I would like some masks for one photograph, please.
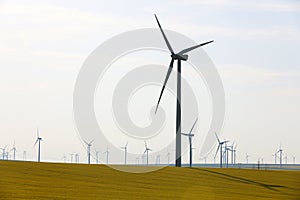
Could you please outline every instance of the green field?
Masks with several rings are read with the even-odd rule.
[[[267,170],[233,169],[183,168],[167,167],[154,172],[142,174],[134,174],[117,171],[103,165],[65,164],[24,162],[0,161],[0,199],[274,199],[300,199],[300,171],[286,171],[282,170],[274,171]]]

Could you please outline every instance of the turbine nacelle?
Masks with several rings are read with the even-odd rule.
[[[171,54],[172,59],[175,60],[180,60],[187,61],[188,59],[188,55],[184,54],[183,55],[179,54]]]

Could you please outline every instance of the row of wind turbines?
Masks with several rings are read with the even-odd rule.
[[[214,156],[214,161],[218,153],[220,159],[219,163],[221,169],[225,164],[227,168],[229,164],[229,157],[231,157],[231,165],[236,164],[236,158],[237,146],[234,141],[231,145],[227,144],[231,141],[227,140],[221,140],[215,132],[215,135],[218,143],[215,155]],[[192,167],[193,163],[193,152],[192,139],[195,135],[193,133],[194,128],[198,120],[197,118],[188,133],[181,133],[188,138],[189,142],[189,167]],[[9,150],[7,150],[7,146],[0,148],[2,154],[1,156],[2,160],[9,160],[9,153],[13,152],[13,160],[16,160],[16,155],[17,149],[14,141],[13,147]],[[277,163],[277,159],[279,159],[279,166],[282,167],[283,163],[283,159],[285,159],[285,164],[287,164],[287,155],[284,156],[282,146],[281,148],[281,144],[279,148],[273,155],[275,159],[275,166]],[[37,128],[37,136],[34,145],[35,148],[37,144],[37,162],[41,162],[41,142],[44,140],[40,137],[39,128]],[[141,163],[144,164],[149,165],[149,154],[152,150],[148,145],[146,141],[144,141],[145,147],[144,151],[141,157],[143,162]],[[91,164],[91,159],[92,153],[91,148],[94,140],[89,142],[83,141],[86,145],[87,155],[87,160],[88,164]],[[124,164],[127,165],[128,141],[124,146],[120,147],[124,152]],[[70,158],[72,164],[74,155],[75,157],[75,163],[79,163],[79,153],[70,153],[71,159]],[[109,156],[110,152],[107,145],[106,151],[103,152],[103,154],[106,154],[106,164],[109,164]],[[96,164],[99,164],[99,155],[100,151],[94,150],[95,156]],[[168,162],[168,166],[170,163],[170,154],[169,150],[166,155]],[[160,164],[160,155],[156,155],[156,164]],[[246,164],[249,164],[249,157],[251,156],[246,153]],[[258,158],[258,164],[263,164],[263,158]],[[26,160],[26,150],[23,153],[23,160]],[[136,164],[139,165],[139,156],[136,159]],[[293,156],[293,164],[295,164],[295,156]],[[66,162],[66,157],[64,154],[64,162]],[[206,157],[208,156],[204,157],[206,163]]]

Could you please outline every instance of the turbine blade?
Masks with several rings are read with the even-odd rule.
[[[156,114],[161,98],[165,88],[167,82],[172,71],[174,60],[173,58],[170,63],[166,77],[164,81],[164,82],[159,98],[155,111],[155,115]]]
[[[183,54],[193,50],[200,47],[210,43],[214,41],[212,39],[211,41],[207,42],[197,45],[193,46],[189,48],[187,48],[183,50],[178,53],[179,55],[183,55]]]
[[[144,142],[146,150],[147,148],[147,144],[145,140]]]
[[[219,143],[220,143],[220,141],[215,131],[215,135]]]
[[[159,27],[164,39],[169,50],[173,55],[174,52],[165,34],[163,30],[157,17],[156,14],[154,14]]]
[[[34,147],[38,141],[38,138],[34,144]]]
[[[192,132],[194,128],[196,123],[197,123],[198,118],[197,118],[194,123],[189,133],[190,135],[191,133]]]
[[[184,133],[180,133],[185,136],[189,136],[189,134]]]
[[[126,148],[128,144],[128,140],[125,146]]]
[[[147,149],[144,151],[144,155],[146,153]]]
[[[91,140],[89,144],[93,144],[91,143],[95,140],[93,138],[92,142]]]
[[[220,144],[219,144],[214,157],[215,158],[217,154],[220,147]]]

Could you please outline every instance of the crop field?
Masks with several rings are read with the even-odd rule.
[[[141,174],[126,173],[115,170],[103,165],[69,164],[24,162],[0,161],[0,199],[273,199],[300,199],[300,171],[277,170],[273,171],[269,170],[235,169],[185,168],[166,167],[157,171]],[[125,166],[128,167],[147,167],[145,166]]]

